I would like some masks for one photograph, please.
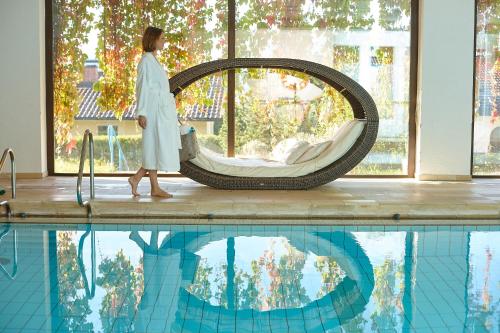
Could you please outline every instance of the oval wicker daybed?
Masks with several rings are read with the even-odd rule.
[[[349,102],[353,111],[354,120],[343,127],[357,132],[344,142],[325,159],[314,161],[305,166],[309,162],[304,162],[302,166],[277,164],[272,162],[216,156],[201,147],[199,155],[194,159],[181,163],[180,173],[202,184],[221,189],[308,189],[328,183],[344,175],[355,167],[368,153],[374,144],[377,136],[379,119],[375,103],[367,91],[351,78],[327,66],[305,60],[285,58],[237,58],[233,59],[222,59],[208,62],[192,67],[177,74],[169,80],[171,90],[174,96],[194,82],[206,76],[220,71],[241,68],[277,68],[301,71],[321,80],[341,93]],[[266,170],[273,167],[284,168],[266,172]],[[273,172],[282,175],[273,177]],[[337,138],[333,137],[334,144]],[[220,170],[226,170],[227,174]]]

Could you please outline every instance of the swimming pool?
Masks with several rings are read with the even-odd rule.
[[[357,226],[211,225],[137,225],[97,224],[90,225],[0,224],[0,332],[329,332],[500,332],[500,226],[413,226],[409,227]]]

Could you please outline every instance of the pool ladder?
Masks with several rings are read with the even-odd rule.
[[[12,192],[11,199],[15,199],[16,197],[16,170],[15,157],[13,149],[9,148],[8,148],[4,150],[2,157],[0,161],[0,173],[2,169],[8,156],[10,157],[11,171],[11,190]],[[10,217],[11,215],[11,210],[8,201],[0,201],[0,207],[5,206],[7,210],[7,216]]]
[[[87,142],[89,147],[89,161],[90,191],[90,199],[94,199],[95,197],[94,167],[94,145],[93,136],[90,130],[88,128],[84,134],[82,145],[81,155],[79,167],[79,171],[77,181],[77,199],[79,206],[87,208],[87,215],[90,219],[91,215],[91,207],[89,201],[83,201],[82,194],[82,183],[84,167],[86,156]]]
[[[1,272],[10,280],[14,280],[18,272],[18,265],[17,244],[17,234],[16,230],[12,230],[13,242],[12,247],[13,245],[13,258],[12,269],[10,273],[9,273],[4,265],[0,263],[0,272]],[[1,243],[3,239],[10,231],[11,225],[7,224],[4,230],[0,234],[0,243]]]
[[[91,225],[87,223],[87,228],[85,233],[81,236],[78,247],[77,260],[79,268],[84,284],[85,292],[87,299],[91,299],[95,296],[96,282],[96,262],[95,239],[95,231],[91,229]],[[83,250],[84,244],[86,237],[90,234],[91,236],[90,242],[91,250],[91,279],[90,284],[86,274],[86,270],[83,258]]]

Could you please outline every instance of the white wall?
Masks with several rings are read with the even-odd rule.
[[[0,45],[2,45],[0,55],[0,151],[7,147],[12,147],[16,153],[17,171],[28,176],[39,176],[46,173],[47,169],[46,156],[45,98],[45,69],[44,0],[1,0],[0,5]]]
[[[474,0],[420,0],[419,81],[417,123],[417,157],[416,174],[419,179],[461,179],[470,175],[473,85],[474,44]]]
[[[470,175],[473,64],[474,0],[421,0],[421,19],[419,70],[419,84],[417,122],[417,176],[421,179],[433,179],[466,176]],[[10,146],[17,150],[18,172],[38,175],[46,172],[46,158],[44,36],[44,0],[1,0],[0,5],[0,44],[2,48],[0,55],[1,72],[0,79],[0,149]]]

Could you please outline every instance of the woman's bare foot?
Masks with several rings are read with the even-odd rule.
[[[128,178],[128,181],[130,185],[132,190],[132,194],[135,196],[139,196],[141,195],[137,192],[138,182],[134,177],[135,176],[132,176]]]
[[[164,191],[161,189],[155,189],[151,191],[151,196],[158,197],[166,198],[170,198],[174,196],[173,195],[169,193]]]

